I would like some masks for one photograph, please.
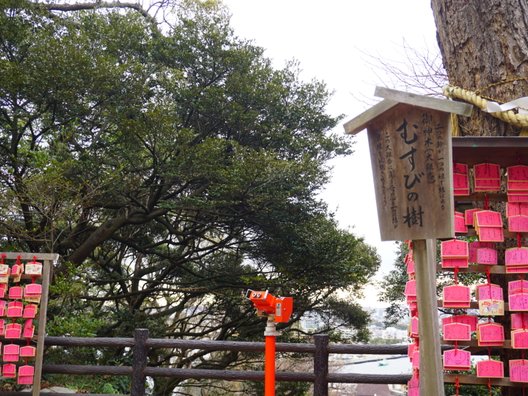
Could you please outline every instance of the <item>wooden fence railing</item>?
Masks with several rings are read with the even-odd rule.
[[[57,337],[49,336],[45,338],[45,346],[80,347],[132,347],[133,357],[132,366],[93,366],[87,365],[43,364],[43,374],[102,375],[131,376],[131,396],[144,396],[146,377],[168,377],[184,379],[212,379],[232,381],[264,381],[264,371],[190,369],[149,367],[147,359],[149,349],[164,348],[195,349],[207,351],[215,351],[264,352],[264,342],[217,341],[169,339],[152,339],[148,337],[148,329],[135,329],[134,338],[99,338]],[[327,335],[314,335],[314,344],[296,343],[277,343],[276,352],[304,353],[313,355],[313,372],[277,372],[276,381],[293,381],[310,382],[314,384],[313,396],[324,396],[328,394],[328,383],[404,384],[410,379],[410,375],[394,375],[335,373],[329,372],[329,354],[338,354],[406,355],[408,348],[404,345],[375,345],[331,344]],[[20,392],[1,392],[6,396],[19,396],[28,394]],[[53,393],[57,396],[72,396],[72,394]],[[85,393],[81,396],[104,396]]]

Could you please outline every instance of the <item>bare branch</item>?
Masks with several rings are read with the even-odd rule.
[[[131,9],[136,11],[142,15],[147,20],[154,25],[158,23],[155,18],[148,13],[140,4],[132,2],[127,2],[113,1],[105,2],[98,0],[92,2],[65,4],[40,4],[46,9],[50,11],[71,12],[86,10],[103,9]]]

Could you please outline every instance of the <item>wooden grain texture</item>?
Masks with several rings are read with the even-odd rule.
[[[132,367],[128,366],[105,366],[83,365],[75,365],[43,364],[43,372],[50,374],[61,374],[84,375],[104,375],[127,376],[131,375],[132,371]]]
[[[59,255],[54,253],[39,253],[17,252],[3,252],[2,254],[6,256],[6,259],[11,260],[16,260],[19,256],[23,261],[32,260],[36,256],[38,261],[44,261],[42,260],[50,261],[53,263],[59,259]]]
[[[376,87],[375,92],[375,96],[381,97],[388,100],[434,110],[465,116],[470,116],[472,112],[473,106],[469,104],[465,103],[442,99],[440,99],[408,92],[404,92],[383,87]]]
[[[328,376],[329,383],[353,383],[360,384],[358,383],[367,384],[406,384],[412,376],[408,375],[391,375],[369,374],[330,373]],[[423,395],[428,396],[434,394],[422,393]]]
[[[258,371],[226,370],[194,369],[164,368],[158,367],[148,367],[144,370],[146,375],[154,377],[166,377],[186,379],[215,379],[233,381],[264,381],[264,371]],[[286,372],[276,371],[276,381],[294,381],[313,382],[315,377],[313,373],[299,372],[295,373],[291,372]]]
[[[80,337],[58,336],[47,336],[44,343],[48,346],[82,347],[133,347],[135,343],[134,338],[110,337]]]
[[[506,269],[504,265],[480,265],[470,264],[468,268],[459,268],[458,271],[460,273],[485,273],[488,271],[492,274],[496,274],[507,275],[518,278],[520,274],[516,273],[506,273]],[[440,264],[436,267],[438,272],[454,272],[455,268],[442,268]]]
[[[454,209],[452,187],[452,169],[449,115],[438,111],[423,109],[407,105],[401,104],[386,113],[368,127],[369,144],[381,240],[414,240],[436,238],[450,238],[454,236]]]
[[[256,352],[264,352],[265,347],[263,342],[224,341],[202,340],[167,339],[149,339],[145,342],[147,346],[153,348],[169,348],[192,349],[197,349],[213,351],[226,350],[233,351]],[[315,349],[314,344],[296,343],[276,343],[276,352],[314,353]]]
[[[134,332],[134,339],[135,343],[133,349],[132,373],[131,376],[131,396],[144,396],[145,394],[146,377],[144,371],[147,366],[148,360],[148,347],[145,345],[149,335],[149,329],[136,329]]]
[[[427,240],[413,240],[413,256],[415,261],[417,293],[417,302],[419,318],[420,362],[420,389],[422,394],[429,395],[444,396],[443,373],[443,367],[441,359],[440,334],[438,319],[438,312],[436,302],[436,244],[434,239]]]
[[[316,396],[328,396],[328,379],[329,357],[328,347],[329,341],[329,336],[325,334],[314,335],[315,352],[314,355],[314,375],[315,375],[313,395]]]
[[[354,135],[363,130],[375,119],[398,104],[398,102],[393,101],[385,99],[370,108],[356,117],[350,120],[344,124],[344,129],[346,133]]]
[[[475,1],[432,0],[431,5],[437,29],[437,36],[443,63],[450,84],[474,91],[478,91],[481,95],[502,103],[524,96],[528,91],[528,61],[528,43],[526,39],[528,28],[528,5],[526,1],[510,0],[481,0]],[[498,120],[489,114],[476,110],[471,117],[458,119],[462,136],[484,136],[488,135],[503,136],[519,135],[520,128]]]
[[[455,383],[458,376],[460,384],[485,385],[489,384],[488,383],[488,378],[479,378],[473,375],[460,375],[446,374],[444,377],[444,381],[447,383]],[[517,387],[522,387],[524,384],[510,381],[511,380],[507,377],[500,379],[491,379],[491,385],[494,386]]]
[[[476,301],[472,301],[471,300],[469,309],[478,309],[479,307],[479,303]],[[505,312],[509,312],[509,305],[506,301],[504,304],[504,310]],[[439,307],[443,308],[443,300],[439,299],[440,300],[437,300],[438,307]],[[446,309],[454,309],[452,308],[444,308]],[[515,311],[513,312],[517,312],[519,311]]]
[[[48,303],[49,287],[51,271],[53,263],[58,259],[58,256],[48,256],[48,259],[38,258],[43,261],[42,282],[42,295],[38,310],[38,317],[36,357],[35,363],[34,382],[32,394],[34,396],[38,396],[40,392],[43,360],[44,356],[44,342],[46,334],[47,308]],[[26,260],[33,259],[32,255],[31,258],[26,258]]]

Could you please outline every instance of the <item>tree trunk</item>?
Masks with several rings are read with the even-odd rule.
[[[474,92],[487,99],[502,103],[528,95],[528,0],[431,0],[437,31],[437,38],[449,83]],[[476,109],[470,118],[459,118],[460,135],[465,136],[518,136],[521,129],[497,119],[489,114]],[[519,388],[502,388],[502,395],[518,395]],[[508,371],[507,361],[516,355],[512,351],[504,350],[505,369]],[[508,330],[510,324],[504,323]]]
[[[528,1],[524,0],[431,0],[437,31],[437,38],[450,84],[475,92],[487,99],[502,103],[527,95],[528,91]],[[475,111],[473,116],[465,120],[459,119],[461,136],[518,136],[521,128],[512,126],[481,111]]]

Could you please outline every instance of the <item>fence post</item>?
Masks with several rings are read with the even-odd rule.
[[[329,355],[328,350],[329,336],[325,334],[318,334],[314,336],[315,351],[314,356],[314,372],[315,376],[314,385],[314,396],[328,396],[328,377]]]
[[[144,374],[144,370],[147,365],[147,348],[146,344],[149,334],[148,329],[135,329],[134,334],[134,340],[132,368],[131,385],[131,396],[145,396],[145,385],[146,377]]]

